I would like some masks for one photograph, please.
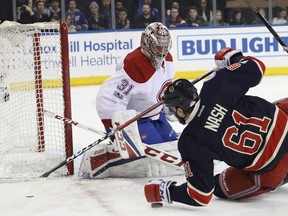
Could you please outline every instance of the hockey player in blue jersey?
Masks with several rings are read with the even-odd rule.
[[[204,83],[199,96],[196,89],[188,80],[182,79],[174,81],[164,92],[164,103],[173,110],[180,123],[187,124],[178,141],[178,148],[185,166],[186,182],[178,186],[175,181],[163,180],[153,180],[146,184],[144,189],[147,202],[164,202],[168,203],[177,202],[195,206],[207,205],[210,201],[213,194],[220,198],[235,200],[256,196],[276,189],[287,181],[288,163],[288,98],[280,100],[275,103],[271,103],[259,97],[246,95],[248,89],[260,83],[265,71],[265,65],[258,59],[249,56],[245,57],[240,50],[236,50],[226,47],[219,51],[215,56],[216,63],[219,69]],[[213,170],[214,168],[213,159],[225,162],[229,167],[219,174],[214,176]]]

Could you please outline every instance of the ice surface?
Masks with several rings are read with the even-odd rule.
[[[8,183],[0,183],[0,216],[70,216],[134,216],[174,216],[178,215],[185,216],[191,215],[198,216],[283,216],[288,215],[288,202],[287,198],[288,190],[288,185],[267,194],[241,201],[231,201],[221,200],[214,197],[207,207],[192,207],[175,203],[171,205],[165,204],[163,208],[152,208],[147,204],[143,194],[143,185],[151,179],[114,178],[99,180],[80,180],[75,176],[62,178],[47,178],[34,198],[26,198],[27,193],[36,182]],[[87,87],[73,87],[72,92],[73,120],[100,130],[104,129],[96,113],[95,104],[95,97],[99,86],[91,86]],[[274,101],[284,97],[288,97],[288,76],[272,76],[270,77],[264,77],[261,84],[249,91],[250,94],[260,96],[270,101]],[[77,128],[73,128],[75,152],[85,147],[100,137],[90,132]],[[181,183],[185,181],[184,175],[182,176],[169,178]],[[75,160],[75,171],[77,172],[81,158],[81,156]],[[184,127],[176,123],[172,125],[179,131]],[[201,88],[200,82],[196,87]]]

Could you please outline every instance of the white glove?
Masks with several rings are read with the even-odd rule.
[[[229,47],[225,47],[217,52],[214,57],[215,61],[215,63],[218,69],[221,69],[231,65],[232,64],[237,62],[235,62],[231,61],[232,58],[238,54],[239,54],[240,58],[238,59],[236,59],[236,61],[239,60],[238,63],[243,56],[243,55],[241,50],[233,50],[233,49]],[[233,60],[235,61],[234,58]]]
[[[176,183],[175,181],[165,180],[153,180],[151,181],[145,185],[144,190],[147,202],[152,203],[157,202],[161,202],[163,201],[169,204],[172,204],[172,200],[171,200],[169,188],[171,185],[175,185]]]
[[[164,105],[162,109],[162,111],[165,115],[168,121],[173,122],[179,121],[178,120],[174,114],[175,113],[171,111],[171,109]]]

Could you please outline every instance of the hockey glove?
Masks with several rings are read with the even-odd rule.
[[[222,69],[223,68],[231,65],[231,64],[239,62],[242,59],[243,55],[241,51],[239,50],[233,50],[233,49],[229,47],[225,47],[216,53],[214,59],[215,59],[215,63],[218,69]]]
[[[169,188],[171,185],[175,185],[176,183],[175,181],[159,180],[153,180],[151,181],[145,185],[144,190],[147,202],[152,203],[157,202],[161,202],[163,201],[169,204],[172,204],[172,200],[171,200]]]

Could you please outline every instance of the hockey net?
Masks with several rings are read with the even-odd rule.
[[[72,127],[61,122],[44,116],[44,110],[52,111],[71,119],[70,85],[68,47],[68,36],[65,22],[55,23],[40,23],[24,25],[6,21],[0,25],[0,181],[7,181],[28,180],[39,176],[73,154],[72,141]],[[68,174],[73,174],[73,161],[66,166],[56,171],[50,176],[62,176]]]

